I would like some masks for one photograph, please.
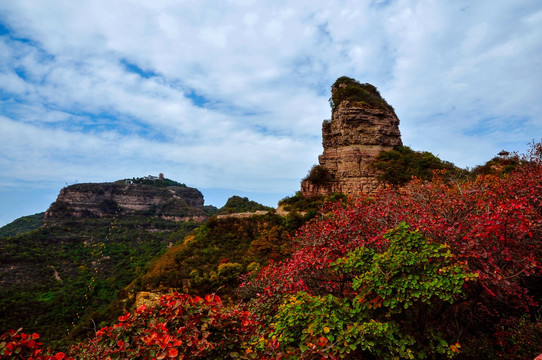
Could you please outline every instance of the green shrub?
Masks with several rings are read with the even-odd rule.
[[[236,280],[243,272],[243,266],[239,263],[234,263],[226,262],[228,263],[219,264],[218,267],[217,273],[220,279],[225,282],[228,282],[232,280]]]
[[[483,165],[475,166],[470,172],[471,175],[475,177],[479,175],[502,175],[507,174],[511,172],[520,164],[520,160],[518,156],[504,157],[497,156],[492,159],[488,161]]]
[[[325,168],[320,165],[314,165],[309,172],[309,173],[303,180],[303,181],[307,180],[316,185],[324,185],[328,184],[333,181],[333,178],[331,174]]]
[[[250,200],[247,197],[233,196],[229,198],[224,206],[218,210],[216,214],[220,215],[227,214],[246,212],[267,211],[273,210],[271,208]]]

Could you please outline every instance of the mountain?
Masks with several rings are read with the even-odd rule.
[[[144,178],[120,180],[112,183],[97,183],[75,184],[62,189],[57,199],[45,213],[45,223],[49,224],[74,217],[78,218],[105,217],[133,215],[141,215],[179,221],[195,220],[200,221],[208,217],[205,211],[203,196],[199,190],[171,180],[150,176]]]
[[[253,219],[237,219],[235,213],[274,210],[245,198],[233,195],[222,209],[204,205],[204,199],[200,191],[167,178],[148,176],[143,178],[122,179],[114,182],[76,184],[62,189],[55,201],[46,212],[19,219],[1,229],[6,236],[0,239],[0,333],[8,329],[22,327],[27,331],[37,332],[49,344],[61,347],[72,338],[82,338],[93,334],[95,328],[113,321],[131,305],[127,285],[134,289],[155,289],[157,284],[170,287],[192,281],[191,293],[203,293],[223,281],[231,264],[236,270],[228,273],[232,284],[238,283],[232,274],[245,271],[250,263],[266,258],[277,258],[284,255],[277,241],[284,243],[288,233],[297,226],[295,221],[270,214]],[[177,249],[184,249],[184,253],[196,252],[188,259],[174,262],[175,267],[164,280],[163,272],[155,270],[174,254],[178,257]],[[208,218],[218,212],[230,214],[231,218],[220,220],[215,218],[207,225],[203,225]],[[185,237],[191,233],[192,243],[185,241]],[[195,277],[191,270],[197,270],[201,278]],[[273,243],[265,245],[269,236]],[[233,284],[228,291],[233,294]],[[251,256],[243,255],[248,250]]]

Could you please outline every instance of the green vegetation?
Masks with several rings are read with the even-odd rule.
[[[218,210],[217,215],[223,215],[237,213],[247,212],[266,211],[270,211],[274,209],[250,200],[246,197],[233,196],[229,198],[224,206]]]
[[[448,177],[458,177],[466,175],[467,171],[458,168],[453,164],[449,162],[441,160],[429,152],[423,152],[415,151],[407,146],[397,146],[389,151],[384,151],[379,154],[371,165],[373,168],[379,171],[379,179],[386,183],[394,185],[403,185],[409,182],[413,176],[419,179],[427,181],[432,179],[434,171],[439,170],[445,170]]]
[[[171,186],[186,187],[187,187],[184,183],[180,183],[176,181],[169,179],[160,177],[160,178],[155,179],[135,178],[130,179],[120,180],[120,182],[125,183],[126,181],[130,181],[134,184],[140,184],[163,188]]]
[[[0,330],[23,327],[29,331],[39,331],[43,339],[54,344],[69,333],[92,334],[95,326],[115,318],[123,308],[117,304],[108,309],[109,305],[119,291],[144,272],[149,261],[164,252],[169,244],[181,242],[186,234],[199,225],[193,222],[178,223],[157,218],[131,217],[76,220],[68,221],[0,240]]]
[[[487,162],[483,165],[476,166],[470,171],[471,175],[475,177],[479,175],[504,175],[509,173],[513,171],[521,162],[518,156],[497,156]]]
[[[237,297],[236,290],[239,284],[241,275],[265,265],[271,260],[281,260],[289,253],[289,236],[300,226],[305,222],[305,218],[297,214],[291,214],[285,218],[268,212],[268,214],[241,218],[229,217],[220,219],[213,217],[186,237],[184,243],[170,248],[163,256],[154,260],[149,270],[129,286],[128,290],[132,293],[143,290],[150,290],[158,288],[170,288],[179,289],[191,295],[201,295],[216,292],[229,301]]]
[[[387,109],[393,112],[393,107],[387,103],[385,99],[380,94],[376,87],[367,83],[360,83],[354,79],[344,76],[336,80],[332,87],[332,95],[329,100],[331,108],[334,110],[344,101],[357,102]]]
[[[43,223],[45,213],[44,212],[22,217],[0,228],[0,238],[6,237],[13,236],[37,229],[41,227]]]
[[[409,359],[421,354],[417,358],[452,358],[458,351],[457,345],[449,344],[433,326],[446,304],[451,304],[461,293],[465,281],[475,279],[477,274],[467,273],[463,264],[457,261],[446,246],[426,240],[419,232],[412,231],[403,223],[383,236],[390,241],[386,251],[380,253],[373,248],[361,247],[336,260],[332,265],[337,277],[352,279],[352,293],[345,296],[329,295],[317,296],[302,292],[286,296],[273,320],[273,334],[281,344],[284,351],[301,358],[309,358],[340,353],[341,357],[358,358],[373,356],[378,359]]]
[[[322,196],[306,197],[300,192],[296,192],[294,196],[284,198],[279,201],[278,205],[284,208],[285,211],[292,212],[306,213],[309,218],[313,217],[320,211],[322,206],[327,202],[335,202],[339,201],[346,202],[347,196],[341,193],[336,193],[332,194],[327,197]]]
[[[218,212],[218,208],[212,205],[205,205],[204,208],[204,213],[208,216],[210,217],[214,215]]]
[[[308,174],[303,180],[304,181],[308,181],[312,183],[312,184],[325,186],[326,185],[333,181],[333,177],[332,176],[325,168],[320,165],[314,165],[311,169]]]

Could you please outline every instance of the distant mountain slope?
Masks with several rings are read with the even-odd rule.
[[[6,237],[13,236],[37,229],[43,224],[45,213],[41,212],[33,215],[26,216],[19,218],[8,224],[0,228],[0,238]]]

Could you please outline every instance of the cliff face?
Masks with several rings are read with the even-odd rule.
[[[339,99],[332,113],[332,121],[324,121],[322,128],[323,144],[324,152],[319,157],[319,164],[301,184],[301,190],[304,196],[327,195],[336,192],[341,192],[348,195],[356,196],[362,193],[370,194],[375,192],[379,185],[375,171],[368,166],[380,152],[390,150],[395,146],[402,145],[401,136],[399,129],[399,120],[390,105],[385,106],[378,103],[374,104],[359,100],[352,96],[351,98]],[[345,84],[336,84],[332,89],[332,100],[336,92],[345,90]],[[320,176],[315,177],[314,171],[319,172]],[[366,83],[379,95],[375,88]],[[356,82],[353,86],[362,85]]]
[[[49,223],[68,217],[104,217],[118,215],[136,214],[160,217],[167,219],[182,221],[192,218],[197,221],[202,220],[206,217],[203,206],[204,202],[203,196],[197,189],[184,186],[173,186],[161,187],[145,184],[130,184],[120,181],[113,183],[93,183],[72,185],[61,190],[56,200],[49,208],[45,214],[45,222]]]

